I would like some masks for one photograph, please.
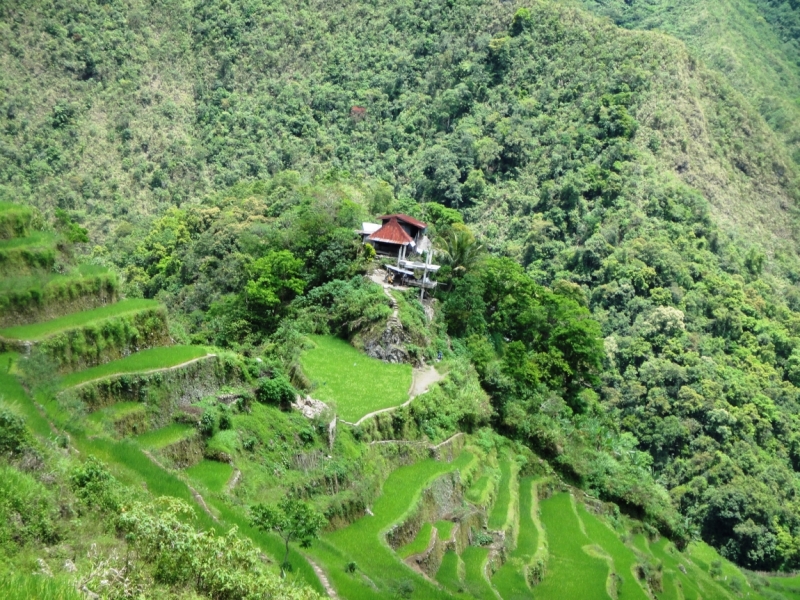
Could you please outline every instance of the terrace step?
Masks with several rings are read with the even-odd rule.
[[[203,459],[203,453],[204,443],[197,429],[190,425],[175,423],[165,427],[153,430],[137,436],[133,439],[143,450],[153,454],[159,458],[166,460],[179,468],[187,468],[197,464]]]
[[[64,274],[46,273],[3,278],[0,282],[0,327],[10,327],[50,320],[76,312],[92,309],[112,303],[116,300],[118,281],[115,273],[106,268],[89,265],[82,265]]]
[[[54,234],[41,232],[34,232],[30,236],[0,239],[0,277],[31,275],[37,273],[45,273],[52,270],[57,256],[57,247],[60,241],[60,237]]]
[[[488,579],[486,572],[490,552],[488,548],[473,546],[468,546],[462,553],[461,557],[465,564],[464,586],[467,593],[473,597],[482,600],[498,600],[499,597]]]
[[[170,344],[165,309],[158,303],[151,300],[125,300],[114,304],[71,314],[43,322],[0,329],[0,350],[20,352],[28,356],[34,347],[38,349],[54,363],[53,367],[61,374],[105,363],[120,358],[138,350]]]
[[[0,240],[8,239],[27,236],[29,233],[34,211],[28,206],[5,202],[0,202]]]

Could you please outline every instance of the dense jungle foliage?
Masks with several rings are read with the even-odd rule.
[[[565,3],[464,1],[339,3],[62,0],[37,4],[10,1],[0,6],[0,188],[4,200],[33,204],[57,224],[56,208],[94,241],[84,249],[93,262],[119,270],[123,295],[161,299],[170,307],[174,338],[266,356],[301,388],[296,365],[304,333],[333,332],[349,338],[385,319],[391,311],[381,291],[361,277],[373,259],[352,234],[363,220],[397,210],[425,219],[451,260],[441,272],[437,318],[428,326],[422,307],[410,296],[401,317],[416,336],[413,351],[430,360],[441,350],[491,397],[492,425],[542,453],[564,477],[640,516],[681,543],[698,535],[740,565],[764,570],[800,567],[800,263],[797,258],[797,90],[796,8],[765,1],[738,2],[764,19],[733,28],[745,40],[726,56],[737,65],[761,56],[772,68],[727,68],[710,53],[727,29],[704,28],[692,2],[671,13],[656,3],[590,3],[629,31]],[[474,427],[489,418],[480,402],[462,409],[452,393],[440,431]],[[637,29],[661,27],[689,44],[662,34]],[[762,78],[777,70],[782,78],[762,86]],[[680,15],[698,16],[685,30]]]

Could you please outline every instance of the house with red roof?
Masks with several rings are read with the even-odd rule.
[[[430,243],[425,235],[427,224],[407,215],[400,213],[380,216],[381,224],[363,223],[362,231],[358,231],[365,243],[372,245],[378,255],[392,257],[401,260],[413,254],[420,254],[429,249]]]

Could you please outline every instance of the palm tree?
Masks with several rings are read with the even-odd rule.
[[[441,240],[437,248],[437,253],[442,264],[450,267],[454,277],[461,277],[479,266],[484,257],[485,249],[483,245],[477,241],[471,231],[465,226],[453,226]]]

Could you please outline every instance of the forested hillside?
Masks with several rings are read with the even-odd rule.
[[[0,7],[0,197],[8,231],[0,239],[4,349],[25,352],[22,341],[41,344],[17,372],[36,399],[66,384],[40,376],[98,367],[135,349],[174,343],[237,352],[236,408],[219,408],[206,398],[194,412],[149,417],[178,443],[199,436],[203,457],[233,465],[245,474],[241,488],[216,492],[221,518],[290,489],[324,513],[333,530],[372,505],[373,496],[397,464],[375,456],[370,442],[441,443],[460,432],[475,436],[455,459],[473,506],[497,503],[492,486],[517,490],[519,481],[552,494],[549,477],[618,507],[609,513],[632,553],[633,536],[667,536],[679,549],[706,542],[723,557],[749,570],[794,570],[800,566],[800,12],[769,0],[710,2],[494,2],[489,0],[338,3],[250,0],[4,2]],[[385,421],[324,441],[326,423],[305,428],[276,408],[285,409],[296,391],[312,395],[320,384],[306,372],[315,336],[334,334],[362,351],[395,318],[405,330],[404,355],[417,366],[444,358],[448,379]],[[379,264],[353,234],[362,222],[386,213],[405,213],[427,222],[442,265],[434,303],[422,306],[414,292],[393,296],[365,276]],[[126,322],[93,351],[92,333],[48,339],[52,331],[11,327],[125,299],[154,299],[147,321]],[[92,449],[95,423],[82,403],[105,410],[104,388],[71,404],[36,400],[53,411],[50,427],[63,427]],[[327,568],[352,551],[349,527],[327,537],[314,559]],[[318,452],[329,442],[335,463],[311,468],[296,453]],[[455,574],[472,560],[485,573],[486,557],[461,549],[450,559]],[[332,574],[334,584],[360,590],[352,595],[402,592],[396,580],[374,592]],[[662,592],[650,577],[655,565],[637,554],[647,595]],[[420,482],[450,471],[420,461]],[[534,566],[535,541],[524,576],[528,585],[544,574]],[[477,455],[497,471],[471,471]],[[564,496],[554,495],[548,510],[566,510]],[[676,555],[671,549],[660,558],[661,569]],[[604,536],[577,526],[593,542]],[[123,437],[140,432],[114,425]],[[18,217],[18,204],[37,209]]]

